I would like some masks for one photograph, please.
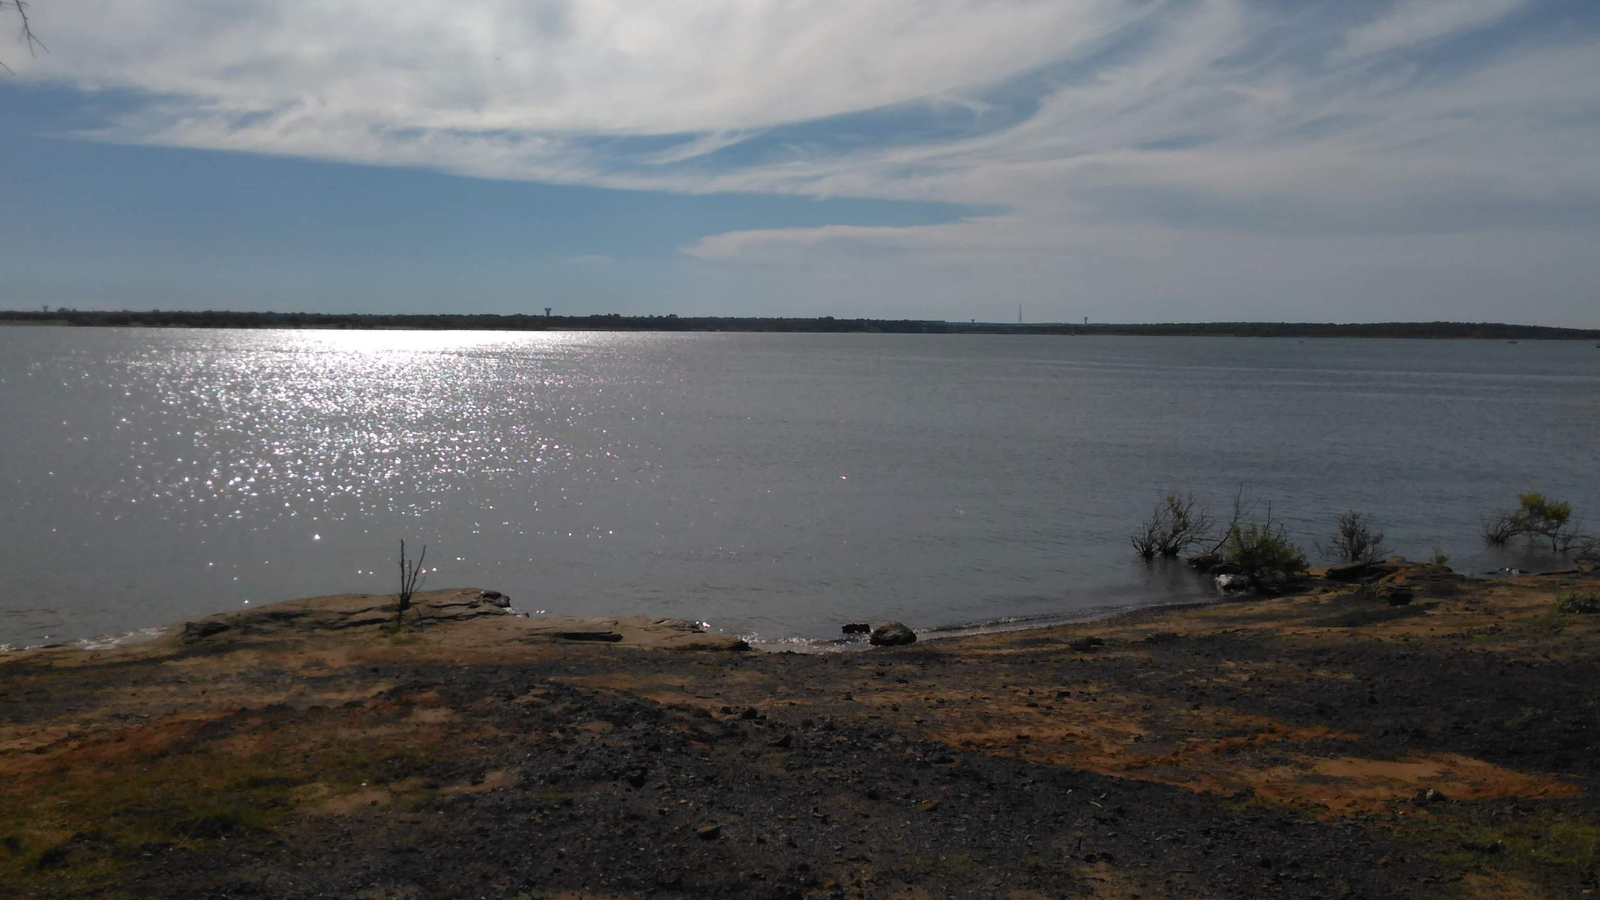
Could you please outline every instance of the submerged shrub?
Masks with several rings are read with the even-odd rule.
[[[1548,498],[1536,491],[1519,495],[1520,506],[1514,517],[1524,534],[1550,539],[1552,551],[1559,551],[1563,542],[1571,537],[1566,530],[1572,514],[1571,503]]]
[[[1481,533],[1485,543],[1494,546],[1504,546],[1512,539],[1522,533],[1514,512],[1507,510],[1498,510],[1489,514],[1482,520]]]
[[[1191,494],[1169,494],[1157,503],[1149,518],[1144,522],[1139,533],[1132,535],[1130,539],[1138,555],[1145,559],[1151,559],[1158,555],[1165,557],[1176,557],[1191,546],[1204,540],[1211,532],[1214,522],[1205,510],[1197,507]]]
[[[1594,552],[1597,538],[1583,533],[1580,526],[1572,523],[1572,508],[1570,503],[1549,498],[1538,492],[1519,494],[1519,507],[1515,510],[1500,510],[1486,516],[1482,523],[1482,535],[1487,544],[1502,547],[1515,537],[1521,536],[1535,542],[1548,541],[1551,552],[1585,554]]]

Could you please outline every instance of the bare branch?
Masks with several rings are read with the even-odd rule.
[[[1156,504],[1151,515],[1141,526],[1141,531],[1131,536],[1130,540],[1139,556],[1148,560],[1157,556],[1176,557],[1192,546],[1207,540],[1215,524],[1213,518],[1202,508],[1198,508],[1191,494],[1169,494]]]
[[[1388,552],[1383,532],[1376,530],[1371,519],[1366,513],[1350,510],[1339,517],[1337,528],[1331,539],[1329,547],[1318,545],[1318,550],[1342,563],[1373,563],[1384,557]]]
[[[397,596],[397,630],[404,625],[404,614],[413,605],[413,593],[424,579],[427,571],[423,568],[426,552],[426,544],[414,563],[409,560],[405,547],[405,542],[401,539],[399,563],[400,589]]]
[[[32,30],[30,18],[28,12],[30,5],[29,0],[0,0],[0,12],[10,9],[14,11],[20,20],[21,28],[19,38],[26,46],[31,57],[36,57],[38,49],[49,53],[48,48],[37,36]],[[0,68],[8,72],[13,71],[4,62],[0,60]]]

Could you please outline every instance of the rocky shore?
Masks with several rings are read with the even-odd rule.
[[[147,644],[93,651],[61,648],[0,655],[0,897],[499,898],[725,897],[1474,898],[1572,898],[1599,893],[1600,803],[1596,774],[1599,615],[1556,613],[1557,594],[1600,589],[1594,571],[1474,581],[1436,566],[1400,564],[1316,578],[1291,596],[1124,616],[1110,621],[830,654],[752,653],[740,641],[668,619],[524,619],[491,589],[419,593],[416,622],[395,631],[393,597],[349,595],[305,600],[185,623]]]

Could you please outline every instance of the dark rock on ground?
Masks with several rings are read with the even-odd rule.
[[[209,619],[186,623],[183,635],[184,639],[188,641],[200,640],[213,635],[229,630],[232,626],[226,622],[213,619]]]
[[[1333,566],[1329,567],[1324,576],[1330,580],[1341,582],[1357,582],[1382,577],[1398,571],[1399,566],[1386,562],[1360,562]]]
[[[896,646],[914,644],[917,640],[917,636],[909,627],[899,622],[888,622],[878,626],[871,631],[870,638],[870,643],[877,646]]]
[[[1402,606],[1410,604],[1415,597],[1414,591],[1407,587],[1395,586],[1383,591],[1380,596],[1391,606]]]

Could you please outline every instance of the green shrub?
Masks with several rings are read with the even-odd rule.
[[[1519,495],[1519,508],[1514,517],[1524,534],[1549,538],[1552,543],[1552,550],[1559,550],[1561,541],[1572,513],[1572,507],[1569,503],[1548,498],[1536,491]]]
[[[1576,552],[1580,556],[1594,551],[1597,538],[1582,532],[1581,525],[1572,522],[1572,507],[1570,503],[1549,498],[1538,492],[1519,494],[1519,507],[1515,510],[1502,510],[1494,512],[1484,518],[1481,532],[1486,543],[1495,546],[1504,546],[1512,539],[1520,536],[1536,542],[1548,540],[1551,552],[1562,553]]]
[[[1555,611],[1559,614],[1589,614],[1600,613],[1600,592],[1569,592],[1558,596],[1555,606]]]
[[[1305,572],[1308,568],[1304,552],[1290,541],[1281,525],[1274,527],[1269,516],[1266,522],[1231,526],[1221,551],[1224,562],[1237,566],[1242,574],[1256,587],[1273,587]]]

